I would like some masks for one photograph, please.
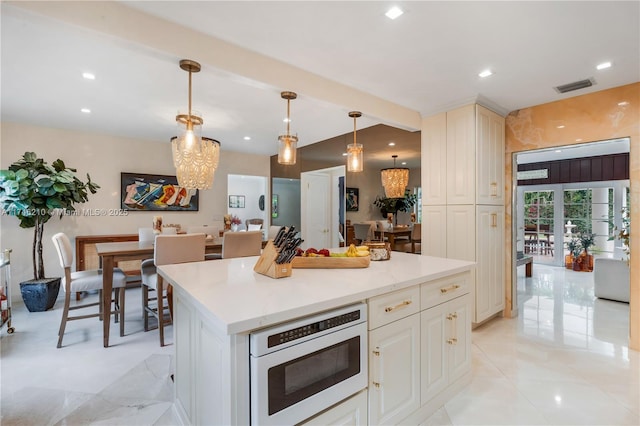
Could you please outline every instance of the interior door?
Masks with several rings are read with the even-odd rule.
[[[303,247],[307,248],[312,247],[318,249],[331,247],[331,235],[330,231],[331,227],[330,210],[331,204],[331,174],[314,172],[301,173],[301,226],[302,235],[304,240]]]

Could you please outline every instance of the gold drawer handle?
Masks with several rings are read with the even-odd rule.
[[[457,338],[450,338],[452,339],[448,339],[447,342],[448,344],[453,345],[457,344]]]
[[[446,293],[450,291],[453,291],[461,287],[459,286],[461,285],[455,284],[449,287],[443,288],[440,289],[441,293]]]
[[[380,355],[379,349],[378,351],[377,349],[373,351],[373,355],[377,356],[381,356]]]
[[[391,312],[395,310],[400,308],[405,307],[411,304],[413,302],[410,300],[405,300],[399,304],[391,307],[387,307],[385,308],[385,312]]]
[[[376,388],[380,388],[381,384],[380,386],[380,383],[376,382],[372,382],[372,383]]]
[[[491,197],[497,197],[497,184],[496,182],[492,182],[491,185]]]
[[[447,319],[450,320],[457,319],[457,313],[452,313],[454,314],[449,314],[447,315]]]

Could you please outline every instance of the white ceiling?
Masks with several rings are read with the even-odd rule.
[[[171,51],[140,43],[146,28],[138,28],[141,35],[135,42],[118,36],[118,25],[134,27],[138,11],[191,28],[293,66],[427,116],[476,100],[502,113],[640,81],[640,1],[493,2],[370,1],[287,1],[281,2],[259,1],[152,1],[120,3],[133,8],[130,19],[107,28],[92,28],[47,10],[69,8],[94,7],[100,9],[103,3],[47,2],[41,4],[1,2],[2,120],[112,134],[140,139],[167,142],[175,133],[174,114],[187,108],[187,73],[178,68],[179,57]],[[204,117],[203,135],[221,140],[223,149],[275,155],[277,137],[285,128],[286,103],[278,93],[295,87],[274,87],[274,76],[263,79],[239,74],[205,65],[202,72],[193,75],[193,105]],[[367,110],[368,105],[352,105],[349,99],[334,103],[302,92],[291,104],[292,131],[299,134],[301,146],[353,131],[353,122],[346,114],[351,109]],[[595,79],[594,87],[559,95],[552,87],[587,78]],[[187,48],[197,62],[199,54],[215,55],[208,43]],[[389,121],[366,114],[358,120],[358,129]],[[392,4],[399,5],[406,12],[394,22],[383,15]],[[614,63],[611,69],[597,71],[594,67],[605,60]],[[476,74],[490,67],[496,74],[483,80]],[[167,45],[178,38],[167,23]],[[80,74],[85,71],[96,73],[96,81],[84,80]],[[84,106],[93,110],[90,115],[79,113]],[[256,70],[267,76],[271,70]]]

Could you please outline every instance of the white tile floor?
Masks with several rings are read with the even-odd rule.
[[[424,425],[506,425],[529,424],[556,425],[640,425],[640,353],[627,350],[628,304],[594,299],[591,273],[574,272],[561,268],[533,265],[534,277],[524,279],[524,268],[520,268],[518,285],[520,316],[514,320],[497,319],[473,331],[473,382],[432,416]],[[101,328],[91,320],[77,321],[68,324],[62,350],[55,348],[61,310],[59,303],[52,312],[28,313],[24,307],[16,305],[13,321],[16,331],[12,336],[2,329],[0,368],[0,421],[1,425],[73,425],[96,424],[123,425],[169,425],[175,423],[171,416],[172,383],[170,379],[173,346],[159,347],[157,331],[142,332],[139,289],[127,291],[127,336],[119,338],[117,325],[111,325],[111,348],[103,349],[101,345]],[[170,327],[167,340],[173,342]]]

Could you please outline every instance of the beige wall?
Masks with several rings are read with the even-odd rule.
[[[640,82],[616,88],[514,111],[507,116],[505,137],[506,191],[510,194],[513,183],[512,178],[512,154],[522,151],[625,137],[630,137],[631,227],[637,230],[640,219]],[[640,254],[640,238],[634,238],[632,231],[631,247],[630,347],[640,351]],[[508,249],[505,266],[507,307],[505,312],[512,312],[512,250]],[[506,216],[506,247],[512,248],[511,219],[511,197],[507,197]],[[566,126],[559,130],[558,125]]]
[[[86,209],[120,209],[120,172],[130,172],[175,175],[169,143],[137,140],[105,135],[31,126],[2,122],[0,145],[0,168],[5,169],[13,162],[19,159],[25,151],[32,151],[49,163],[61,158],[67,166],[78,169],[78,177],[85,181],[87,172],[100,187],[97,194],[89,197],[89,201],[78,207]],[[227,174],[240,174],[269,177],[269,157],[225,151],[223,142],[219,168],[216,172],[213,188],[200,192],[199,212],[162,213],[164,223],[178,223],[183,226],[210,224],[221,221],[227,210]],[[153,212],[132,212],[125,216],[101,216],[52,218],[45,226],[44,249],[45,270],[48,276],[61,276],[62,272],[50,237],[57,232],[66,232],[71,239],[78,235],[107,234],[136,234],[138,227],[151,226]],[[32,278],[31,253],[33,229],[23,229],[18,226],[18,220],[12,217],[0,216],[0,249],[12,248],[12,300],[21,301],[18,282]]]

